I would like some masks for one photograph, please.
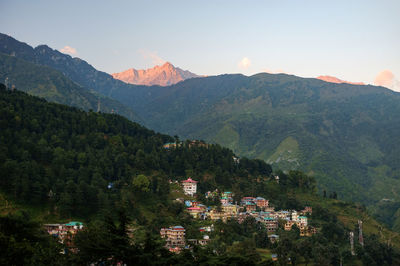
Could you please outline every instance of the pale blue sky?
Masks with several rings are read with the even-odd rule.
[[[100,70],[110,73],[117,72],[130,68],[146,68],[154,66],[156,56],[175,65],[199,74],[210,75],[226,73],[237,73],[252,74],[267,70],[272,71],[283,71],[305,77],[314,77],[320,75],[333,75],[345,80],[373,83],[376,75],[383,70],[390,70],[398,81],[400,76],[400,0],[330,1],[300,1],[234,1],[230,0],[194,1],[71,1],[38,1],[0,0],[0,32],[8,34],[33,46],[44,44],[56,49],[61,49],[67,45],[76,49],[77,56],[87,61]],[[239,62],[246,56],[250,64],[240,67]]]

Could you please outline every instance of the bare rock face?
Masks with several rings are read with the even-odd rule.
[[[319,76],[316,78],[327,82],[334,83],[344,83],[356,85],[366,85],[362,82],[351,82],[342,80],[332,76],[328,76],[327,75],[323,76]]]
[[[160,66],[156,66],[153,68],[145,70],[137,70],[133,68],[127,70],[119,73],[112,74],[113,78],[123,81],[127,83],[139,85],[145,85],[149,86],[154,85],[167,86],[172,85],[189,78],[200,77],[195,74],[188,71],[185,71],[179,68],[174,67],[171,63],[167,62]]]

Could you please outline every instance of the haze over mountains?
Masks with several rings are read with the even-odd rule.
[[[46,46],[40,46],[35,49],[6,35],[0,35],[0,52],[16,58],[56,69],[69,79],[83,87],[92,89],[98,93],[112,98],[130,108],[143,119],[145,125],[155,130],[184,138],[204,139],[233,149],[238,155],[262,159],[281,169],[300,169],[314,175],[320,187],[329,191],[336,191],[340,197],[365,203],[372,209],[378,207],[383,210],[381,199],[385,198],[396,204],[400,201],[400,138],[400,94],[382,87],[367,85],[356,85],[330,78],[326,82],[320,79],[304,78],[283,74],[269,74],[265,73],[249,76],[234,74],[195,78],[191,78],[166,87],[134,85],[120,81],[105,73],[97,70],[83,60],[65,55]],[[397,220],[395,213],[399,207],[393,207],[384,215],[387,223],[393,225]],[[157,69],[173,67],[167,64]],[[2,67],[7,70],[7,64]]]
[[[137,70],[133,68],[127,70],[119,73],[112,74],[113,78],[123,81],[130,84],[143,85],[151,86],[152,85],[169,86],[190,78],[199,77],[199,76],[193,73],[186,71],[174,66],[171,63],[167,62],[162,65],[154,67],[146,70]]]

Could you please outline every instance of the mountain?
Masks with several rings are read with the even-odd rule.
[[[113,78],[123,81],[130,84],[143,85],[151,86],[152,85],[168,86],[190,78],[199,77],[199,76],[195,74],[188,71],[185,71],[179,68],[174,67],[171,63],[167,62],[162,65],[152,68],[145,70],[137,70],[133,68],[127,70],[119,73],[112,74]]]
[[[134,121],[140,121],[139,117],[129,108],[117,101],[113,99],[91,92],[71,81],[58,71],[51,68],[27,62],[12,56],[8,56],[0,53],[0,80],[7,81],[9,87],[13,86],[30,94],[42,97],[50,101],[80,108],[84,110],[92,110],[110,113],[114,112],[121,114]]]
[[[163,132],[188,138],[202,139],[229,147],[239,155],[266,160],[275,167],[286,169],[298,168],[316,176],[321,189],[338,192],[339,196],[345,199],[362,202],[372,207],[384,198],[400,201],[400,116],[400,94],[382,87],[332,83],[310,78],[304,78],[283,74],[271,74],[263,73],[248,77],[241,75],[225,75],[187,80],[166,88],[155,86],[130,90],[114,90],[111,96],[136,110],[150,128]]]
[[[109,113],[113,112],[121,114],[134,121],[140,121],[140,118],[129,108],[115,100],[104,96],[94,91],[89,90],[66,77],[63,73],[51,67],[46,66],[46,64],[39,64],[43,59],[39,60],[37,53],[42,54],[47,50],[42,45],[42,49],[35,50],[28,45],[17,41],[6,35],[0,34],[0,79],[3,83],[7,77],[10,88],[13,85],[19,89],[54,102],[65,104],[87,110],[97,110],[100,106],[100,111]],[[63,61],[71,57],[49,49],[56,54],[51,57],[57,62],[59,60]],[[1,53],[6,51],[7,54]]]
[[[366,85],[362,82],[351,82],[342,80],[332,76],[325,75],[323,76],[319,76],[315,79],[319,79],[327,82],[336,83],[344,83],[356,85]]]

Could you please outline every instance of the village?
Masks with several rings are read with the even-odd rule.
[[[221,192],[215,191],[209,191],[205,194],[205,198],[219,198],[220,206],[212,207],[207,206],[196,200],[184,200],[182,197],[175,200],[185,205],[187,212],[195,219],[216,221],[220,220],[224,222],[235,218],[240,224],[248,217],[253,217],[257,223],[262,224],[267,229],[269,241],[272,243],[279,241],[279,235],[275,234],[279,226],[279,221],[283,221],[285,231],[290,231],[295,224],[300,232],[300,236],[311,236],[317,232],[316,228],[309,225],[307,216],[312,214],[312,208],[308,206],[301,210],[277,210],[269,204],[269,200],[261,197],[245,197],[241,198],[240,202],[233,202],[234,194],[229,191]],[[172,252],[179,253],[182,249],[189,248],[196,244],[203,246],[208,244],[211,240],[206,233],[214,230],[212,223],[211,226],[203,227],[199,228],[200,232],[203,232],[203,239],[185,239],[185,228],[179,225],[160,229],[160,234],[162,238],[166,240],[166,248]],[[197,192],[197,183],[199,182],[189,178],[180,182],[184,194],[191,197],[195,197]]]

